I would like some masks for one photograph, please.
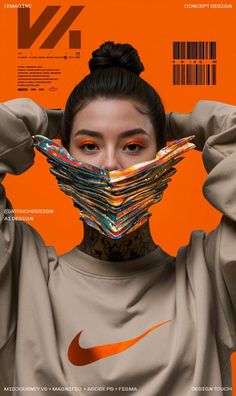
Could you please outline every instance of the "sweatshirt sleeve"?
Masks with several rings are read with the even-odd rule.
[[[217,315],[217,323],[218,335],[222,342],[232,351],[236,350],[236,106],[210,101],[199,101],[195,107],[192,113],[187,114],[171,113],[168,118],[168,134],[169,138],[178,138],[194,134],[196,137],[194,142],[198,150],[202,150],[203,162],[208,175],[203,186],[203,193],[206,199],[223,214],[221,221],[217,228],[205,236],[204,245],[204,252],[207,266],[211,276],[216,297]]]
[[[11,220],[7,220],[14,214],[7,215],[12,209],[11,203],[7,199],[4,186],[1,184],[7,172],[16,175],[23,173],[34,163],[34,155],[33,144],[31,135],[36,134],[43,134],[52,138],[57,136],[58,126],[60,122],[57,111],[53,111],[49,114],[40,106],[29,99],[17,99],[0,104],[0,250],[1,254],[0,263],[0,310],[1,314],[0,329],[0,351],[14,333],[16,324],[17,308],[18,281],[20,269],[21,243],[22,242],[21,225],[22,222]]]

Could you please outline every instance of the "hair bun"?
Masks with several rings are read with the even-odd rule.
[[[132,72],[138,75],[145,69],[142,63],[138,54],[137,50],[129,44],[116,44],[111,41],[107,41],[92,53],[92,57],[89,62],[89,67],[91,72],[99,69],[103,69],[111,67],[120,67]]]

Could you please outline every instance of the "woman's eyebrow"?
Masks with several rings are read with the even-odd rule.
[[[144,130],[141,128],[138,128],[126,131],[125,131],[119,134],[119,138],[124,138],[131,137],[135,135],[143,135],[148,136],[148,133]],[[74,137],[78,136],[83,135],[100,138],[103,138],[103,133],[96,131],[89,130],[85,129],[81,129],[75,133]]]

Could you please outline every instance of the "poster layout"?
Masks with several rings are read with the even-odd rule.
[[[1,2],[1,102],[17,98],[30,98],[45,108],[63,108],[72,89],[88,72],[88,62],[92,51],[105,41],[109,40],[120,43],[131,43],[138,51],[145,67],[142,77],[152,84],[160,94],[167,112],[191,112],[197,101],[201,99],[214,100],[236,105],[235,89],[236,83],[235,63],[236,49],[234,29],[236,21],[236,2],[202,1],[187,2],[183,0],[168,1],[106,0],[85,0],[81,1],[57,0],[38,1],[32,0],[28,3]],[[3,182],[14,208],[16,217],[29,223],[41,234],[46,244],[54,246],[59,254],[67,251],[80,242],[82,238],[82,225],[78,218],[78,211],[74,208],[72,203],[58,188],[56,181],[48,171],[48,163],[37,151],[34,166],[18,177],[9,174]],[[160,203],[152,207],[151,228],[154,241],[170,254],[175,255],[179,247],[187,244],[191,231],[201,229],[209,232],[219,223],[221,215],[207,203],[202,194],[202,186],[206,176],[199,152],[191,151],[178,166],[178,171]],[[236,396],[236,356],[232,354],[233,395]]]

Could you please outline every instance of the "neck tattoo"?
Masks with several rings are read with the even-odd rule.
[[[154,251],[157,247],[153,241],[151,236],[148,222],[136,230],[127,235],[122,238],[117,240],[111,239],[103,235],[95,229],[91,227],[84,223],[84,236],[83,240],[79,246],[78,245],[79,250],[89,255],[101,260],[116,261],[122,261],[140,258]]]

